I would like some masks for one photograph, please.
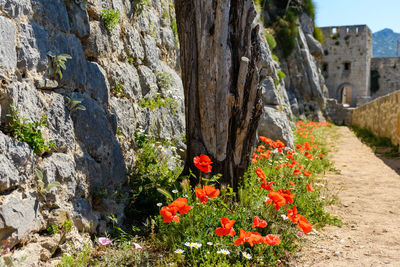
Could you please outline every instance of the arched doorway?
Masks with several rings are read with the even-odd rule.
[[[352,87],[350,86],[343,86],[340,92],[340,100],[341,104],[346,105],[352,106]]]
[[[357,97],[357,95],[356,97],[357,91],[352,84],[348,83],[343,83],[337,88],[336,95],[338,102],[346,106],[355,106]]]

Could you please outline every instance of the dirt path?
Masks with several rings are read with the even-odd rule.
[[[359,266],[400,266],[400,176],[380,159],[373,154],[370,148],[360,142],[347,127],[340,127],[338,131],[340,136],[335,142],[338,150],[331,155],[335,167],[341,170],[341,174],[330,174],[326,176],[330,188],[341,188],[338,197],[340,204],[327,208],[331,213],[339,216],[344,223],[343,227],[328,226],[316,233],[307,237],[307,243],[301,251],[295,256],[292,266],[344,266],[348,267]]]

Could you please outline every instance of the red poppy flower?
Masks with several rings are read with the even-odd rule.
[[[308,142],[305,142],[303,147],[304,149],[309,151],[309,150],[313,149],[312,148]]]
[[[303,174],[308,177],[309,176],[311,176],[311,172],[310,172],[306,170],[305,171],[304,169]]]
[[[304,155],[309,159],[313,159],[313,155],[311,153],[307,152],[306,151]]]
[[[299,217],[299,215],[297,213],[297,207],[294,205],[292,210],[288,209],[287,211],[287,215],[292,222],[294,223],[298,223]]]
[[[258,227],[263,228],[265,228],[267,226],[267,222],[264,220],[262,220],[257,216],[254,217],[254,222],[252,228]]]
[[[294,169],[293,172],[294,175],[299,175],[301,173],[299,169]]]
[[[294,194],[292,194],[290,190],[286,189],[280,189],[276,192],[278,193],[285,199],[286,203],[293,203]]]
[[[256,167],[255,172],[258,176],[258,177],[264,181],[266,180],[266,176],[264,172],[261,170],[263,169],[257,168]]]
[[[233,236],[236,234],[233,228],[233,224],[237,221],[235,220],[230,220],[226,217],[223,217],[220,219],[222,227],[217,228],[215,231],[215,233],[219,236],[224,236],[228,235]]]
[[[206,155],[203,155],[202,153],[202,155],[194,157],[193,161],[194,161],[195,166],[201,171],[205,173],[207,173],[211,172],[212,166],[210,165],[214,162],[211,162],[210,158]]]
[[[276,182],[274,181],[270,182],[264,181],[265,182],[261,183],[261,188],[262,188],[269,191],[273,191],[272,187],[270,186]]]
[[[293,186],[295,186],[295,183],[293,181],[289,181],[289,184]]]
[[[282,242],[281,241],[278,236],[271,234],[270,234],[264,237],[264,243],[270,245],[278,245]]]
[[[310,224],[306,218],[301,215],[297,215],[299,216],[298,225],[298,226],[303,232],[307,234],[307,233],[311,232],[312,228],[312,224]]]
[[[203,189],[208,197],[212,199],[218,197],[218,196],[220,192],[220,190],[215,188],[215,187],[207,185],[202,187],[204,188]]]
[[[179,222],[179,216],[176,215],[176,213],[178,209],[175,207],[163,206],[160,211],[160,215],[163,217],[163,221],[166,223],[173,222],[171,221],[178,222]]]
[[[307,186],[307,190],[313,192],[314,190],[311,184],[308,184]]]
[[[195,188],[195,192],[196,196],[201,200],[199,201],[203,204],[205,204],[208,202],[208,198],[215,198],[219,195],[220,191],[219,189],[215,189],[215,187],[206,185],[208,186],[203,186],[203,188]]]
[[[268,195],[269,199],[268,201],[267,199],[267,203],[272,203],[275,209],[278,210],[278,209],[286,204],[286,201],[284,197],[280,194],[276,192],[272,191],[270,191]]]
[[[260,233],[256,232],[246,232],[242,229],[240,229],[240,236],[238,239],[234,240],[235,245],[237,245],[237,246],[245,243],[246,242],[250,244],[250,246],[253,246],[255,244],[259,244],[263,242],[264,240]]]
[[[173,206],[177,208],[179,213],[182,214],[186,214],[192,207],[187,205],[187,201],[189,201],[185,198],[178,198],[169,205],[169,206]]]

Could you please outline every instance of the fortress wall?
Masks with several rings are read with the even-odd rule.
[[[326,84],[329,90],[330,97],[340,100],[341,96],[341,85],[346,85],[352,87],[352,100],[351,106],[362,104],[370,95],[369,85],[370,79],[370,62],[372,55],[372,34],[369,28],[365,25],[356,25],[352,26],[328,27],[321,28],[325,38],[325,43],[323,44],[324,54],[322,61],[322,67],[323,73],[326,79]]]
[[[387,58],[372,58],[371,63],[371,92],[372,98],[376,98],[381,96],[386,95],[395,91],[400,90],[400,57],[389,57]]]
[[[373,134],[379,137],[385,137],[390,138],[393,144],[398,145],[400,144],[400,91],[397,91],[388,95],[378,98],[364,105],[353,110],[352,121],[352,125],[358,126],[358,127],[370,130]]]

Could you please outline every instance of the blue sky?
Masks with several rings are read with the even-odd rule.
[[[390,28],[396,32],[400,33],[400,0],[314,0],[317,10],[316,19],[316,23],[318,27],[331,26],[351,25],[358,24],[367,24],[374,33],[385,28]]]

